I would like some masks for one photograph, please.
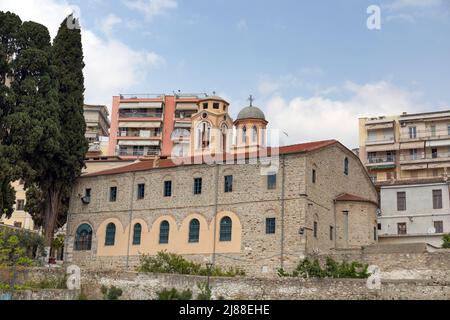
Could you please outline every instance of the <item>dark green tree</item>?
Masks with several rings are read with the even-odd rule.
[[[53,173],[53,167],[58,160],[57,154],[60,147],[61,135],[56,74],[52,62],[52,56],[49,32],[45,26],[32,22],[25,22],[19,30],[17,39],[18,47],[17,56],[13,63],[13,78],[12,87],[16,98],[15,111],[7,118],[11,129],[10,134],[11,144],[13,151],[17,156],[16,166],[21,169],[21,176],[25,181],[25,188],[30,188],[37,185],[41,191],[48,190],[47,182],[57,178]],[[50,244],[52,233],[50,237],[46,237],[46,241]],[[48,204],[43,208],[48,211]]]
[[[10,129],[7,123],[7,118],[13,111],[15,103],[14,95],[9,86],[12,74],[11,65],[13,58],[17,52],[17,42],[18,32],[22,23],[20,18],[13,13],[0,11],[0,218],[4,215],[10,217],[13,211],[13,206],[15,199],[15,192],[10,183],[15,177],[17,173],[13,165],[14,161],[14,155],[13,151],[10,147]]]

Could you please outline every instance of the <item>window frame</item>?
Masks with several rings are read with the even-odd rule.
[[[224,193],[229,193],[233,192],[233,175],[228,175],[224,176]]]
[[[231,242],[232,240],[232,230],[233,224],[232,219],[228,216],[226,216],[221,218],[220,222],[219,235],[219,241],[222,242]]]
[[[198,219],[194,218],[189,223],[188,243],[199,243],[200,241],[200,222]],[[195,226],[194,224],[195,222]]]
[[[163,220],[162,222],[161,220],[159,231],[159,244],[167,244],[169,243],[170,231],[170,224],[167,220]]]
[[[267,189],[270,190],[275,190],[277,187],[277,174],[275,173],[269,173],[267,176]]]
[[[141,183],[136,187],[138,187],[137,194],[137,200],[141,200],[145,199],[145,183]]]
[[[397,201],[397,211],[407,211],[407,198],[406,193],[405,191],[401,191],[396,193]],[[399,201],[402,200],[403,202]],[[403,207],[402,205],[403,203]]]
[[[142,229],[142,225],[139,223],[135,223],[133,227],[133,240],[132,245],[141,245]]]
[[[77,227],[75,235],[74,246],[74,251],[91,251],[92,249],[92,241],[93,231],[92,227],[88,224],[86,223],[82,223]],[[81,228],[86,226],[89,230],[86,235],[80,235],[81,231],[86,231],[84,230],[80,230]],[[83,238],[79,237],[83,236]]]
[[[110,186],[109,193],[109,202],[115,202],[117,201],[118,187],[116,186],[112,186],[111,188]]]
[[[266,225],[265,231],[266,235],[275,234],[276,232],[276,218],[272,217],[268,217],[267,219],[266,217],[266,222],[265,227]]]
[[[196,177],[198,178],[194,178],[194,195],[198,195],[202,194],[202,186],[203,182],[201,177]]]
[[[165,181],[164,182],[164,197],[172,197],[173,192],[172,191],[172,180],[167,180]]]
[[[442,193],[442,189],[434,189],[436,190],[432,190],[432,197],[433,205],[433,209],[441,209],[443,208]]]
[[[111,222],[106,226],[105,233],[105,240],[104,245],[109,247],[115,245],[116,229],[116,225],[112,222]]]

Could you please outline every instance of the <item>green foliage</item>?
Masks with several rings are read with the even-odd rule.
[[[101,288],[101,291],[103,295],[104,300],[117,300],[121,297],[123,292],[121,289],[114,286],[112,286],[109,288],[103,285]]]
[[[317,258],[312,261],[308,258],[306,258],[298,264],[295,270],[291,274],[282,269],[277,270],[280,277],[291,277],[314,278],[357,278],[364,279],[369,277],[368,269],[368,265],[355,261],[349,263],[344,261],[340,264],[330,257],[327,257],[323,268]]]
[[[37,261],[33,259],[45,256],[45,250],[44,241],[42,237],[35,233],[23,230],[15,230],[4,227],[0,227],[0,266],[10,266],[14,265],[23,266],[32,266],[37,265]]]
[[[443,236],[443,243],[442,248],[446,248],[449,249],[450,247],[450,234],[447,234]]]
[[[33,289],[67,289],[67,280],[66,276],[62,277],[48,279],[44,279],[40,281],[30,282],[25,283],[24,286],[25,287]]]
[[[197,284],[198,288],[199,288],[200,292],[197,296],[197,300],[202,300],[206,301],[211,300],[211,290],[207,282],[202,282]]]
[[[245,275],[244,271],[238,268],[231,267],[225,270],[224,270],[217,266],[210,269],[203,267],[200,263],[196,263],[185,259],[180,255],[172,253],[163,252],[159,252],[155,257],[144,255],[140,256],[140,264],[136,270],[140,272],[153,273],[186,274],[193,275],[201,275],[206,276],[208,275],[220,277],[232,277]]]
[[[169,290],[168,289],[164,289],[158,292],[157,291],[158,299],[159,300],[191,300],[192,298],[192,291],[188,289],[181,292],[174,288],[173,288]]]
[[[60,249],[64,247],[65,239],[65,238],[63,234],[59,234],[52,242],[52,248],[56,249]]]

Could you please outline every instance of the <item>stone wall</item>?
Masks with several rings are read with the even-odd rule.
[[[213,299],[238,300],[317,300],[321,299],[332,300],[348,300],[399,299],[427,299],[431,300],[450,299],[450,283],[425,280],[387,280],[382,282],[381,289],[377,290],[369,290],[366,284],[366,280],[358,279],[312,279],[308,280],[297,278],[280,278],[274,279],[252,278],[210,278]],[[150,300],[157,299],[157,292],[163,289],[175,288],[180,291],[188,289],[192,290],[194,298],[199,294],[198,284],[206,281],[206,277],[174,275],[125,273],[91,273],[83,278],[83,292],[91,299],[101,299],[100,287],[104,285],[108,287],[113,285],[122,289],[123,293],[121,299],[142,300]]]

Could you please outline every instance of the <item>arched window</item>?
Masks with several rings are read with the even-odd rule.
[[[225,217],[221,219],[220,226],[220,241],[231,241],[232,237],[232,222],[231,218],[227,217]]]
[[[189,243],[198,243],[199,241],[200,224],[199,220],[195,219],[194,219],[190,221],[189,228]]]
[[[257,135],[258,131],[256,126],[253,126],[252,131],[252,142],[257,142]]]
[[[245,126],[242,128],[242,143],[246,143],[246,138],[247,130]]]
[[[168,221],[162,221],[160,225],[160,230],[159,243],[162,244],[167,244],[169,240],[169,232],[170,226]]]
[[[105,246],[114,246],[115,242],[116,227],[114,223],[109,223],[106,228],[105,242]]]
[[[92,242],[92,229],[90,225],[86,224],[81,224],[78,228],[76,232],[74,248],[75,251],[87,251],[91,250]]]
[[[141,235],[142,229],[141,224],[137,223],[134,225],[133,240],[133,245],[140,245],[141,243]]]
[[[349,161],[347,157],[346,157],[344,161],[344,174],[347,175],[349,174]]]
[[[228,128],[226,124],[223,124],[221,128],[221,149],[224,154],[227,150],[227,142]]]

